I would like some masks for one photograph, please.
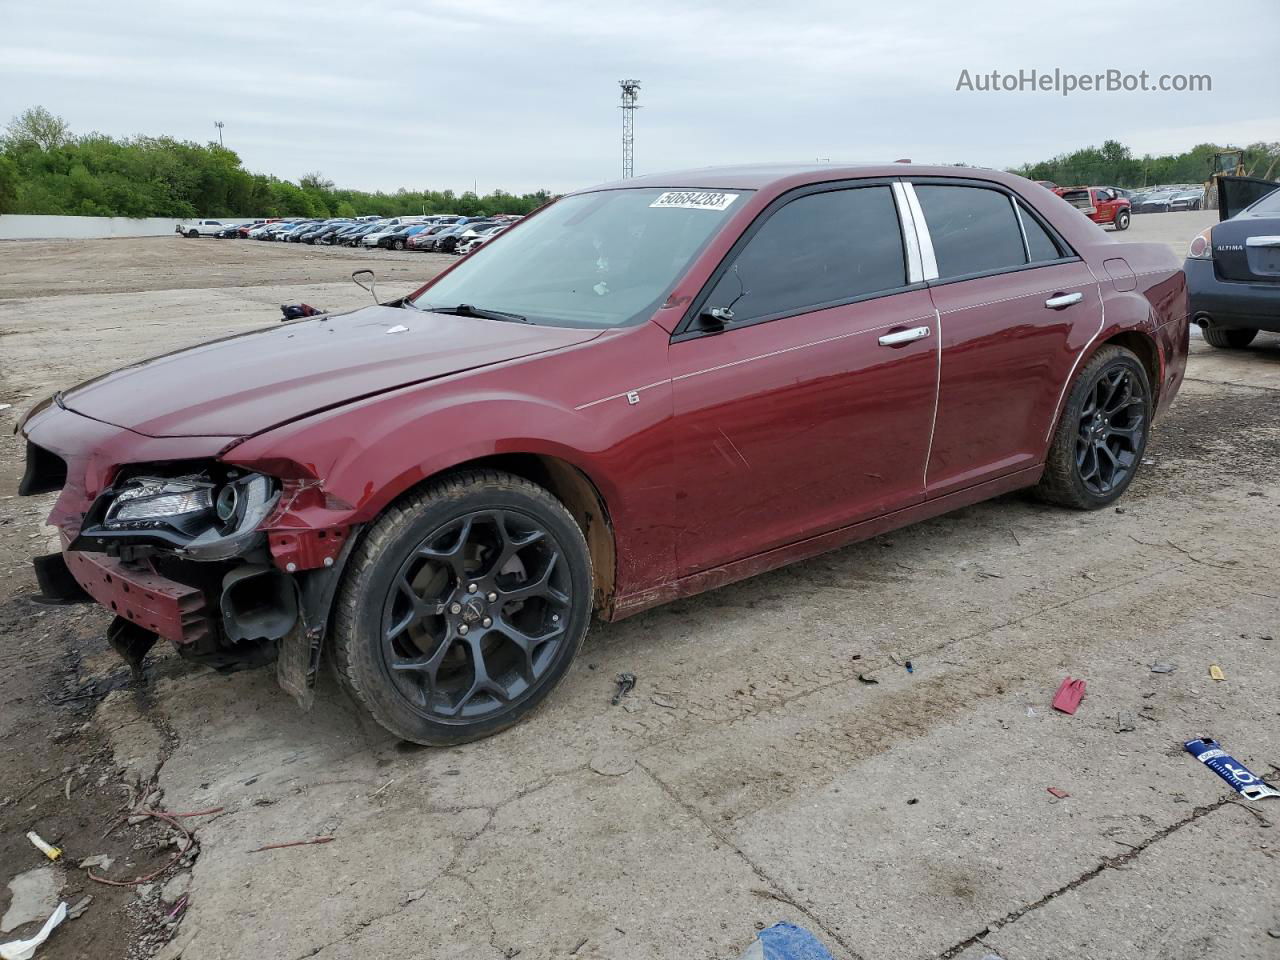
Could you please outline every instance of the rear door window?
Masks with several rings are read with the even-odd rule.
[[[772,214],[742,249],[726,273],[721,277],[706,304],[707,308],[732,306],[735,322],[795,315],[906,285],[906,264],[896,207],[889,186],[871,186],[809,194],[793,200]]]
[[[940,280],[1022,267],[1028,263],[1017,218],[1008,196],[998,190],[954,185],[931,185],[916,183],[915,188],[931,238]]]

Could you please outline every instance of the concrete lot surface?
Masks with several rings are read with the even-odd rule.
[[[737,957],[761,926],[783,919],[808,926],[841,960],[1090,958],[1105,960],[1280,957],[1280,800],[1245,805],[1181,746],[1189,738],[1212,735],[1259,774],[1280,777],[1280,590],[1274,577],[1280,440],[1280,338],[1263,336],[1245,353],[1218,352],[1196,340],[1185,387],[1148,447],[1147,464],[1117,510],[1077,514],[1011,495],[613,625],[594,624],[579,662],[545,708],[505,735],[449,751],[405,746],[380,733],[327,682],[312,712],[300,713],[266,670],[223,676],[154,654],[147,688],[135,688],[102,637],[109,618],[94,607],[38,607],[28,557],[44,549],[48,498],[0,500],[0,909],[10,878],[43,862],[22,835],[33,827],[76,859],[105,851],[118,857],[108,875],[128,878],[166,863],[166,828],[152,820],[104,831],[135,805],[215,813],[186,821],[200,841],[184,906],[165,874],[145,893],[93,884],[74,864],[53,867],[65,897],[95,896],[83,918],[66,922],[40,956],[231,958],[557,958],[640,960]],[[406,291],[448,261],[435,257],[167,238],[0,246],[0,404],[0,424],[42,392],[173,347],[276,320],[279,303],[299,299],[332,309],[360,305],[368,296],[343,278],[359,265],[378,269],[383,299]],[[1136,217],[1126,239],[1166,241],[1180,253],[1213,214]],[[1085,677],[1089,693],[1073,718],[1048,707],[1064,676]],[[22,449],[6,431],[0,442],[0,498],[14,490]],[[619,671],[640,678],[620,707],[609,703]],[[260,846],[319,837],[333,841],[251,853]],[[136,781],[156,784],[163,797],[139,798]]]

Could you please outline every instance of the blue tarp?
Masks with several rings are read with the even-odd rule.
[[[806,929],[787,923],[778,923],[758,933],[758,938],[763,948],[763,960],[833,960],[832,956],[819,940]]]

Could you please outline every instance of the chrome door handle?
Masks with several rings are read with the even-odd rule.
[[[920,326],[883,335],[878,338],[879,344],[883,346],[896,346],[924,338],[930,336],[930,328],[926,326]]]
[[[1080,302],[1083,300],[1083,295],[1080,291],[1068,294],[1061,294],[1053,296],[1045,301],[1045,307],[1056,310],[1065,308]]]

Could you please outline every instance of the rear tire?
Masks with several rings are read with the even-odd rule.
[[[1210,325],[1202,329],[1203,337],[1208,344],[1218,349],[1244,349],[1252,343],[1258,333],[1257,329],[1229,328],[1221,328]]]
[[[563,505],[544,489],[520,477],[484,469],[441,478],[395,503],[372,524],[351,558],[334,606],[334,661],[340,682],[380,725],[404,740],[445,747],[483,738],[510,727],[531,713],[564,677],[583,642],[592,608],[592,570],[583,532]]]
[[[1132,352],[1115,344],[1102,347],[1079,373],[1073,384],[1051,444],[1043,476],[1034,491],[1041,500],[1077,509],[1096,510],[1111,504],[1125,492],[1141,464],[1146,445],[1153,408],[1152,393],[1146,368]]]

